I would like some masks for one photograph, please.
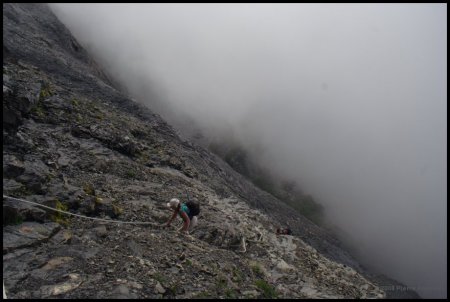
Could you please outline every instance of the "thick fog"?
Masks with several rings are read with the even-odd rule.
[[[55,13],[113,77],[125,85],[133,97],[158,112],[174,124],[190,117],[208,135],[231,133],[263,164],[279,176],[295,179],[304,190],[325,206],[329,222],[335,226],[344,242],[352,247],[361,263],[404,283],[416,290],[422,297],[447,298],[447,120],[447,4],[122,4],[51,4]]]

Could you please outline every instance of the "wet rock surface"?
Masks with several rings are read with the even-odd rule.
[[[8,298],[275,298],[383,298],[387,294],[369,276],[332,236],[269,194],[255,187],[216,156],[198,146],[180,139],[175,130],[150,110],[132,101],[120,92],[44,4],[3,4],[4,23],[3,100],[3,195],[21,198],[64,211],[93,218],[130,222],[151,222],[151,225],[111,223],[70,216],[3,197],[3,237],[3,275]],[[188,235],[176,232],[180,225],[174,222],[170,228],[160,227],[171,216],[165,205],[173,196],[185,201],[187,194],[199,201],[201,208],[197,227]],[[277,226],[289,224],[295,236],[276,236],[274,231]]]

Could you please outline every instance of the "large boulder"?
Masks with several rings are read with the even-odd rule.
[[[78,210],[81,213],[87,216],[107,216],[111,218],[116,218],[122,213],[122,209],[112,203],[112,200],[108,199],[107,198],[103,199],[97,196],[89,195],[85,197],[80,201],[80,206]]]
[[[50,173],[48,167],[41,161],[25,161],[24,166],[25,170],[16,180],[22,183],[30,190],[37,193],[43,193],[43,185],[47,183],[49,179],[49,175]]]
[[[3,155],[3,176],[7,178],[15,178],[22,174],[25,170],[24,163],[21,161],[15,156],[6,154],[7,155]]]
[[[32,205],[22,202],[6,198],[3,202],[3,225],[8,224],[13,224],[18,223],[24,221],[33,221],[44,222],[46,218],[46,211]]]
[[[112,203],[112,200],[105,198],[99,198],[97,197],[95,201],[94,214],[98,216],[102,215],[102,214],[107,216],[111,218],[117,218],[122,212],[122,210],[118,207]]]
[[[35,246],[47,241],[55,234],[61,229],[60,225],[56,223],[51,222],[42,224],[35,222],[25,222],[19,225],[10,225],[3,228],[3,254],[5,254],[18,249]]]
[[[241,244],[242,236],[240,232],[238,231],[236,227],[228,223],[225,223],[221,225],[215,225],[208,227],[206,234],[202,235],[202,239],[209,243],[220,247],[227,248],[234,250],[237,250],[241,248]]]
[[[15,81],[6,75],[3,75],[3,127],[7,129],[10,128],[16,128],[23,123],[23,119],[39,101],[42,86],[40,83],[36,83],[25,81]]]
[[[128,136],[122,136],[118,135],[109,143],[109,147],[123,154],[128,156],[135,157],[141,153],[142,151],[142,146],[139,145],[136,141],[132,139]]]

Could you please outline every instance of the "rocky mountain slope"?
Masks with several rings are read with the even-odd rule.
[[[268,193],[257,188],[212,153],[179,137],[174,129],[156,114],[127,97],[97,65],[44,4],[3,4],[3,278],[7,296],[11,298],[192,298],[196,297],[225,298],[261,298],[265,297],[294,298],[384,298],[387,292],[379,286],[397,284],[384,278],[378,282],[346,252],[335,238]],[[186,195],[202,204],[198,227],[188,236],[176,232],[178,225],[168,229],[159,227],[171,216],[165,205],[173,196],[186,200]],[[148,225],[104,222],[66,215],[27,204],[5,196],[15,197],[89,217],[128,222],[152,222]],[[275,236],[274,228],[290,225],[294,236]]]

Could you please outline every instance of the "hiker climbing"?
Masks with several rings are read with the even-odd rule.
[[[290,228],[277,228],[276,233],[278,235],[292,235],[292,232]]]
[[[193,201],[189,201],[185,203],[181,203],[177,198],[172,198],[167,205],[173,212],[171,217],[166,224],[167,227],[169,227],[171,223],[175,218],[178,213],[183,220],[183,226],[177,231],[188,233],[194,228],[198,221],[197,216],[200,211],[198,203]]]

